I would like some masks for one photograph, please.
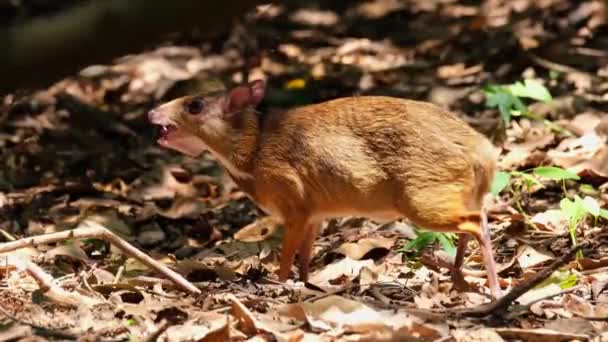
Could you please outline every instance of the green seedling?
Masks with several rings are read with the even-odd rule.
[[[581,178],[574,173],[558,167],[546,166],[540,166],[532,169],[521,171],[512,171],[508,172],[500,171],[496,173],[491,188],[491,192],[494,197],[498,196],[504,189],[508,187],[512,180],[514,180],[510,189],[514,199],[517,209],[523,216],[527,224],[535,228],[536,227],[524,210],[522,204],[523,190],[529,193],[534,186],[544,188],[543,180],[548,181],[561,181],[564,194],[566,194],[565,183],[566,180],[578,180]]]
[[[509,126],[512,117],[517,116],[521,116],[541,122],[552,130],[568,135],[572,135],[572,133],[549,120],[543,118],[529,110],[527,105],[523,99],[528,99],[548,103],[552,101],[552,97],[548,89],[537,80],[527,79],[522,82],[518,82],[507,85],[486,85],[483,89],[486,99],[486,107],[491,108],[498,108],[506,128]]]
[[[577,275],[571,272],[570,270],[565,269],[556,271],[548,278],[535,287],[540,288],[547,286],[551,284],[557,284],[563,290],[570,288],[574,286],[578,283],[578,279]]]
[[[512,171],[508,172],[502,171],[497,172],[494,178],[491,188],[492,195],[496,197],[510,184],[511,179],[515,179],[513,191],[520,191],[524,186],[527,191],[531,191],[532,187],[536,185],[540,187],[544,187],[542,180],[557,181],[561,181],[565,189],[565,180],[580,180],[580,177],[576,174],[570,171],[558,167],[548,166],[540,166],[532,169],[521,171]]]
[[[452,257],[455,257],[456,253],[456,248],[454,242],[456,238],[456,234],[452,233],[445,233],[426,231],[421,230],[417,229],[417,237],[406,244],[397,251],[400,252],[404,252],[415,251],[417,256],[427,247],[435,242],[439,242],[446,253]]]
[[[582,200],[579,195],[575,195],[573,200],[566,197],[560,201],[560,210],[568,222],[568,227],[571,240],[575,247],[577,244],[577,239],[576,232],[579,225],[581,223],[589,216],[593,217],[596,225],[599,218],[608,219],[608,210],[600,208],[599,203],[592,197],[586,196]],[[582,257],[582,253],[580,250],[576,257]]]

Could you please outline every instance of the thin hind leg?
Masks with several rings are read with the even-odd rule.
[[[465,254],[468,242],[470,241],[471,235],[467,234],[459,234],[458,242],[458,246],[456,256],[454,262],[454,268],[459,270],[462,266],[464,261],[464,254]]]
[[[468,219],[464,222],[458,225],[458,229],[463,232],[466,232],[472,235],[479,243],[483,258],[488,280],[492,294],[496,298],[502,297],[502,292],[499,284],[497,270],[493,254],[487,219],[487,215],[483,212],[478,215],[480,223],[475,222],[478,220],[472,220]]]
[[[312,255],[312,251],[314,243],[318,234],[319,224],[315,222],[307,224],[305,231],[305,235],[302,241],[298,251],[298,255],[300,266],[299,271],[300,281],[304,282],[308,281],[309,268]]]

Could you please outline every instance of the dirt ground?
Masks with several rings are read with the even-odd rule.
[[[548,0],[426,1],[331,1],[323,5],[265,5],[243,17],[228,34],[202,42],[194,31],[174,35],[161,46],[102,65],[92,66],[46,89],[3,97],[0,109],[0,243],[76,228],[105,227],[148,255],[175,270],[202,291],[199,295],[187,292],[111,244],[93,237],[26,247],[0,254],[0,341],[361,341],[575,341],[608,341],[608,144],[608,5],[601,1]],[[148,123],[147,112],[159,103],[220,84],[226,87],[257,78],[267,79],[269,89],[259,111],[274,111],[349,95],[387,95],[429,101],[452,110],[502,148],[498,168],[511,178],[488,206],[494,249],[503,291],[520,284],[572,249],[574,239],[584,246],[578,256],[501,311],[471,318],[453,312],[491,302],[478,246],[471,242],[465,263],[464,282],[455,285],[446,266],[453,260],[453,245],[443,236],[423,243],[424,232],[403,221],[380,223],[352,216],[326,222],[315,246],[310,281],[280,283],[276,275],[282,230],[238,189],[210,154],[196,160],[157,146],[158,128]],[[489,86],[511,84],[533,78],[551,93],[551,101],[524,100],[532,115],[513,116],[506,126],[500,110],[488,104]],[[559,168],[573,177],[532,171],[541,166]],[[569,215],[578,195],[583,215]]]

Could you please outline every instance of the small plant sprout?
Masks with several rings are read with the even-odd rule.
[[[456,234],[452,233],[442,233],[438,232],[426,231],[420,229],[416,229],[417,234],[416,238],[410,241],[398,250],[398,252],[403,252],[414,251],[418,256],[420,252],[430,245],[438,241],[441,245],[445,252],[452,257],[455,257],[456,253],[456,248],[454,242],[456,238]]]
[[[509,171],[511,172],[500,171],[496,173],[491,189],[492,195],[496,197],[506,188],[512,183],[511,190],[517,210],[522,214],[527,224],[535,228],[537,227],[531,221],[529,216],[523,209],[522,203],[523,190],[530,193],[535,185],[541,188],[545,187],[542,181],[562,181],[562,190],[566,195],[565,180],[579,180],[580,178],[577,174],[558,167],[548,166],[540,166],[532,169],[521,171]]]
[[[548,103],[552,101],[552,96],[546,87],[537,80],[531,79],[527,79],[522,82],[518,82],[507,85],[486,85],[483,89],[486,99],[486,107],[491,108],[498,108],[506,128],[508,127],[513,116],[523,116],[543,123],[552,130],[572,136],[572,133],[549,120],[545,119],[530,111],[524,101],[524,99],[529,99]]]
[[[560,201],[560,210],[568,222],[568,227],[571,240],[575,247],[577,244],[577,240],[576,231],[580,223],[584,221],[587,216],[590,215],[594,218],[594,223],[596,226],[598,218],[608,219],[608,210],[600,208],[600,206],[596,199],[586,195],[582,200],[579,195],[575,195],[573,200],[566,197]],[[582,252],[579,251],[578,258],[582,257]]]
[[[540,166],[532,169],[521,171],[512,171],[508,172],[502,171],[497,172],[494,178],[491,188],[492,195],[496,197],[509,185],[511,179],[515,179],[514,186],[516,188],[511,190],[519,191],[523,187],[525,187],[527,191],[531,191],[532,187],[536,185],[542,188],[544,186],[541,180],[557,181],[561,181],[565,193],[565,180],[577,180],[581,179],[578,175],[572,172],[558,167],[546,166]]]

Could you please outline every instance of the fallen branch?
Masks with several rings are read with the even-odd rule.
[[[27,261],[25,266],[26,270],[36,281],[40,289],[51,301],[62,304],[76,307],[83,304],[88,305],[94,305],[100,303],[100,301],[82,295],[77,292],[69,292],[55,284],[53,277],[47,273],[37,265],[31,261]]]
[[[461,317],[483,317],[491,315],[502,315],[512,304],[516,300],[521,296],[550,277],[552,273],[573,259],[576,254],[584,245],[580,245],[575,247],[544,269],[533,276],[520,283],[509,292],[502,297],[494,301],[471,308],[459,309],[439,309],[433,310],[410,308],[404,309],[409,313],[431,320],[438,320],[443,321],[448,317],[458,318]]]
[[[577,252],[584,246],[578,245],[558,259],[546,268],[537,273],[516,286],[509,292],[502,297],[496,300],[470,309],[454,310],[450,313],[457,316],[482,317],[492,314],[493,315],[499,315],[505,312],[514,301],[527,292],[541,283],[546,279],[551,276],[552,273],[573,259]]]
[[[60,232],[25,238],[10,242],[0,244],[0,254],[27,247],[34,247],[38,245],[46,244],[73,239],[77,239],[96,238],[104,240],[114,245],[126,254],[131,256],[137,259],[158,273],[163,275],[180,287],[193,294],[199,294],[202,292],[191,283],[180,275],[166,266],[153,259],[96,222],[90,221],[82,222],[89,227],[76,228],[72,230]]]

